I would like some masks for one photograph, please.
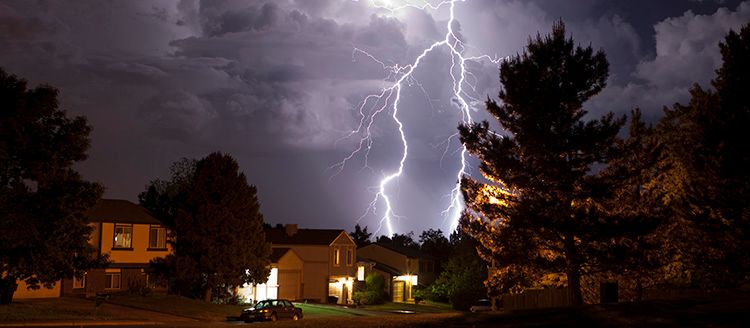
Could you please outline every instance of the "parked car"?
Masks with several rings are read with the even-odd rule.
[[[287,319],[298,320],[302,319],[303,315],[302,309],[294,306],[289,300],[265,300],[257,303],[252,307],[244,309],[240,315],[240,319],[246,322],[261,321],[269,320],[272,321],[276,321],[282,319]]]
[[[470,311],[472,312],[476,312],[491,311],[492,309],[492,304],[490,300],[488,299],[481,299],[474,303],[475,304],[470,307]]]

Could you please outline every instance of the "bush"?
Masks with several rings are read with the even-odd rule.
[[[361,292],[355,292],[353,295],[353,299],[356,304],[367,305],[381,304],[384,303],[384,299],[380,293],[373,291],[363,291]]]

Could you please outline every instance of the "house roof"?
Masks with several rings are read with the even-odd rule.
[[[87,218],[92,222],[132,223],[139,224],[161,224],[149,211],[139,205],[126,200],[106,199],[101,199],[95,206],[86,212]]]
[[[372,261],[375,263],[374,268],[392,275],[393,276],[399,276],[403,275],[403,273],[397,269],[382,263],[376,261]]]
[[[335,241],[344,230],[336,229],[297,229],[296,233],[290,236],[284,228],[268,228],[265,230],[266,236],[266,240],[273,244],[280,245],[329,245]]]
[[[374,245],[379,246],[392,251],[406,256],[410,258],[423,259],[433,259],[433,257],[418,250],[413,249],[405,247],[402,247],[394,245],[382,243],[374,243],[367,246]],[[367,247],[366,245],[362,247]]]
[[[271,263],[276,263],[291,249],[289,248],[272,248],[272,252],[270,256],[270,259]]]

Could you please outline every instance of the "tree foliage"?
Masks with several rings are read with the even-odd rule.
[[[414,234],[412,230],[408,233],[403,234],[395,233],[390,237],[383,235],[377,238],[376,243],[382,244],[390,246],[397,248],[402,248],[415,250],[419,250],[420,246],[419,243],[414,240]]]
[[[488,275],[487,265],[479,256],[476,250],[477,241],[470,236],[457,229],[452,235],[445,251],[447,258],[443,260],[442,267],[437,279],[425,290],[419,292],[425,294],[426,298],[435,301],[449,301],[455,310],[467,310],[478,299],[485,298],[488,294],[484,282]],[[428,235],[434,235],[435,230],[429,230]]]
[[[371,239],[372,233],[368,232],[367,225],[363,229],[359,224],[355,224],[355,231],[348,233],[358,247],[362,247],[367,245],[371,243]]]
[[[431,257],[435,260],[436,275],[439,275],[442,271],[442,266],[448,259],[452,250],[450,242],[444,235],[440,229],[429,229],[422,232],[419,238],[420,248],[421,252]]]
[[[27,90],[27,82],[0,69],[0,275],[0,304],[10,303],[18,280],[24,281],[30,288],[51,287],[56,281],[78,274],[106,260],[95,257],[95,249],[88,243],[91,230],[83,213],[96,204],[103,191],[103,187],[95,183],[85,181],[72,167],[76,163],[86,158],[91,128],[84,117],[69,118],[64,110],[59,109],[58,90],[46,84]]]
[[[151,183],[140,197],[143,205],[156,213],[168,223],[173,232],[174,259],[165,263],[173,263],[178,290],[189,295],[202,297],[207,301],[211,300],[213,291],[222,291],[248,283],[264,283],[269,273],[270,244],[266,242],[262,227],[263,220],[255,186],[248,185],[245,175],[239,171],[238,164],[231,156],[219,153],[213,153],[196,162],[184,160],[173,165],[173,178],[167,183],[156,181]]]
[[[608,269],[605,264],[612,251],[633,240],[631,229],[639,225],[643,218],[627,213],[611,213],[605,205],[611,194],[612,176],[605,175],[596,167],[606,166],[617,148],[617,135],[625,119],[616,119],[611,113],[598,119],[584,119],[583,103],[604,89],[608,75],[608,63],[603,52],[575,46],[573,40],[566,37],[564,24],[560,22],[553,27],[551,35],[532,39],[523,53],[501,64],[500,77],[503,88],[499,94],[500,104],[492,100],[487,100],[487,109],[499,122],[508,134],[503,136],[492,131],[487,122],[459,126],[461,140],[470,152],[481,160],[480,168],[487,181],[479,181],[466,177],[461,183],[468,210],[464,214],[465,226],[484,248],[484,257],[500,272],[506,271],[503,277],[516,277],[503,285],[506,291],[530,281],[546,280],[550,282],[567,284],[572,290],[572,303],[582,304],[581,276]]]
[[[663,202],[672,212],[669,228],[664,233],[672,266],[667,272],[673,276],[675,282],[707,287],[726,287],[736,285],[745,279],[750,269],[750,258],[747,254],[750,237],[750,155],[750,145],[746,140],[746,130],[750,123],[750,100],[747,95],[750,85],[750,26],[746,26],[738,33],[731,30],[719,46],[723,62],[712,82],[713,91],[696,85],[690,90],[691,99],[687,105],[675,104],[671,109],[665,108],[665,115],[657,127],[665,150],[659,160],[659,173],[656,184],[664,195]]]

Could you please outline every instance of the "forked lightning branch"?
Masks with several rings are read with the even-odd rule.
[[[404,65],[387,65],[384,60],[377,58],[365,50],[355,47],[352,54],[353,58],[362,57],[381,65],[386,74],[387,86],[375,93],[366,96],[357,107],[359,118],[358,126],[341,139],[358,138],[357,146],[339,162],[330,167],[338,173],[342,171],[349,161],[358,156],[364,157],[364,166],[369,167],[368,161],[373,144],[373,128],[378,117],[389,113],[397,128],[402,150],[397,170],[385,173],[376,188],[377,192],[364,211],[359,220],[371,214],[381,216],[376,234],[385,226],[390,237],[395,233],[394,220],[399,217],[392,198],[392,184],[402,176],[409,153],[409,146],[404,125],[399,117],[403,89],[415,85],[420,86],[414,75],[427,55],[439,49],[446,49],[450,57],[450,67],[446,77],[452,81],[452,100],[461,114],[461,118],[464,123],[472,123],[470,101],[477,101],[466,92],[468,88],[474,91],[474,85],[467,78],[471,76],[466,66],[467,61],[478,60],[485,60],[498,64],[500,59],[486,55],[474,56],[464,56],[466,46],[455,31],[457,24],[455,13],[456,6],[465,0],[454,0],[431,3],[427,1],[416,3],[404,1],[371,0],[370,4],[374,7],[393,14],[408,8],[427,11],[448,10],[449,17],[445,24],[446,31],[442,40],[438,40],[422,50],[411,63]],[[460,169],[455,174],[456,183],[448,196],[450,200],[443,205],[442,216],[448,224],[448,231],[452,231],[457,227],[463,206],[463,202],[460,191],[460,179],[467,171],[467,150],[461,145],[459,152]],[[451,143],[459,136],[455,131],[445,142],[446,147],[443,155],[448,154]],[[383,210],[376,208],[379,203],[385,205]]]

